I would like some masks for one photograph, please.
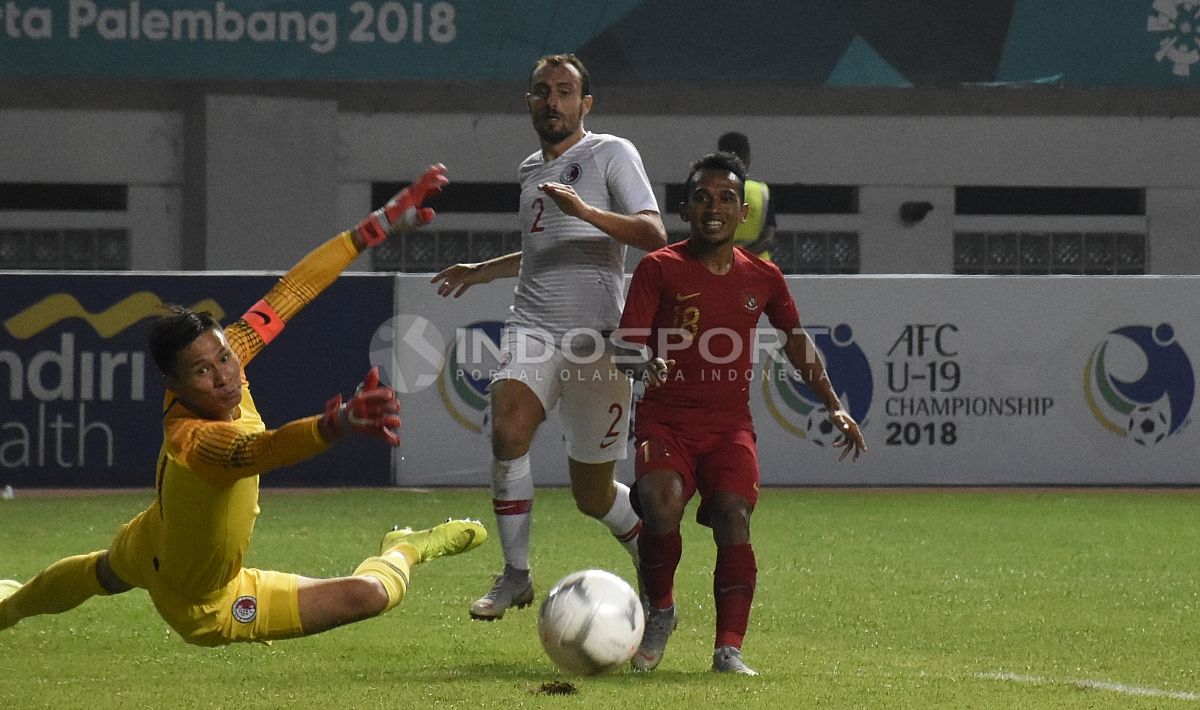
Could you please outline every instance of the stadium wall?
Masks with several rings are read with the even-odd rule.
[[[1200,117],[1193,115],[906,115],[613,113],[601,97],[588,128],[628,136],[638,145],[661,202],[668,184],[681,181],[687,162],[712,147],[718,134],[733,127],[749,134],[756,149],[752,174],[776,185],[850,185],[858,190],[858,210],[852,214],[781,214],[781,230],[841,230],[859,233],[862,273],[952,273],[955,232],[1132,232],[1147,235],[1146,273],[1200,274],[1200,253],[1191,247],[1200,214],[1200,176],[1189,159],[1200,151]],[[315,239],[356,220],[371,207],[371,183],[406,181],[432,161],[446,162],[455,181],[514,183],[516,163],[536,146],[516,91],[503,112],[350,110],[337,101],[320,98],[209,94],[188,110],[145,110],[9,108],[0,113],[0,183],[101,183],[128,186],[129,208],[118,212],[0,209],[0,229],[62,229],[80,226],[128,228],[131,269],[284,269]],[[1120,215],[956,215],[955,187],[1000,186],[1133,188],[1145,196],[1142,210]],[[443,213],[438,228],[503,231],[516,224],[510,215],[463,212]],[[928,201],[933,209],[923,221],[909,225],[899,220],[899,205],[912,201]],[[683,226],[668,214],[669,229]]]

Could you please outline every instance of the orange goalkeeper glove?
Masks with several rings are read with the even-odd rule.
[[[335,439],[343,437],[351,431],[382,439],[393,447],[401,442],[395,430],[402,424],[399,416],[400,406],[393,389],[380,384],[378,368],[373,366],[348,403],[343,404],[342,395],[338,394],[327,401],[322,421],[326,429]]]
[[[385,205],[372,213],[356,226],[355,230],[366,247],[373,247],[383,243],[394,231],[400,231],[427,224],[433,220],[435,213],[433,209],[421,206],[424,201],[440,193],[443,187],[448,184],[445,165],[437,164],[427,169],[420,178],[400,191]]]

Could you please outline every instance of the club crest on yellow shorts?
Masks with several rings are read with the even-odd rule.
[[[242,623],[250,623],[257,617],[257,601],[255,597],[251,596],[239,596],[232,604],[232,613],[235,619]]]

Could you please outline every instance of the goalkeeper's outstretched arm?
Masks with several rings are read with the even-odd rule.
[[[199,477],[215,487],[227,487],[241,479],[261,475],[274,469],[287,467],[321,453],[337,441],[351,435],[361,435],[380,439],[390,446],[399,446],[400,406],[394,390],[381,384],[377,368],[372,368],[347,402],[338,394],[327,402],[323,413],[291,421],[275,429],[250,432],[232,422],[195,417],[181,418],[167,426],[166,449],[182,461]]]
[[[434,218],[434,210],[422,206],[424,201],[440,192],[447,183],[444,166],[439,164],[430,167],[420,178],[402,190],[385,205],[369,215],[354,228],[341,233],[311,251],[286,273],[265,296],[247,310],[243,316],[225,329],[230,346],[238,355],[244,366],[282,331],[287,322],[324,290],[366,249],[381,244],[392,234],[427,224]]]

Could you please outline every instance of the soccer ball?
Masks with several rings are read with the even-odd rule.
[[[1140,445],[1145,446],[1157,444],[1166,436],[1169,428],[1166,416],[1159,408],[1148,405],[1142,405],[1134,409],[1130,415],[1127,428],[1129,436]]]
[[[808,439],[819,446],[830,446],[841,437],[841,433],[830,420],[826,409],[822,407],[813,409],[810,413],[806,423],[805,432]]]
[[[594,569],[572,573],[559,580],[544,598],[540,611],[538,626],[540,640],[551,660],[563,671],[584,676],[598,675],[613,670],[630,660],[639,646],[644,629],[644,617],[638,595],[628,583],[611,573]]]

